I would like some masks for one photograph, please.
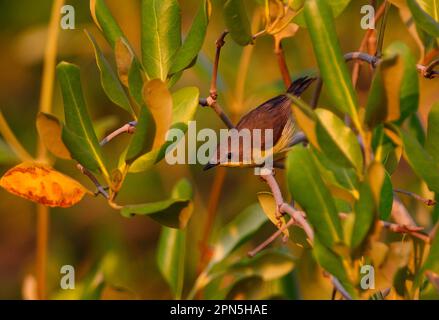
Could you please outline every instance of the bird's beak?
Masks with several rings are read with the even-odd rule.
[[[210,162],[206,164],[203,169],[205,171],[217,166],[219,163],[210,163]]]

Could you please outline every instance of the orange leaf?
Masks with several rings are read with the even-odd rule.
[[[91,193],[78,182],[46,165],[31,163],[22,163],[7,171],[0,180],[0,186],[13,194],[50,207],[69,207],[74,205],[82,199],[85,193]]]

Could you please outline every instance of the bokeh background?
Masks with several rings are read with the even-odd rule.
[[[113,286],[128,289],[122,292],[108,287],[103,294],[107,298],[171,299],[169,289],[156,267],[155,257],[160,225],[145,217],[125,218],[109,207],[104,199],[87,197],[74,208],[51,210],[48,275],[49,297],[57,297],[59,293],[60,268],[63,264],[75,266],[77,282],[84,280],[102,260],[107,265]],[[0,0],[0,107],[14,132],[30,153],[36,154],[37,134],[35,124],[41,83],[42,61],[52,1]],[[164,161],[148,172],[128,176],[119,199],[119,203],[143,203],[167,198],[174,183],[184,176],[192,182],[195,190],[195,210],[189,226],[189,240],[187,244],[186,288],[190,287],[194,280],[202,246],[200,242],[206,221],[206,212],[215,170],[203,172],[201,165],[183,166],[169,166]],[[24,277],[35,272],[36,206],[32,203],[12,195],[1,189],[0,194],[0,299],[22,299]],[[223,49],[220,67],[220,103],[235,119],[267,99],[282,92],[283,88],[271,37],[265,36],[257,40],[252,50],[248,73],[243,92],[236,92],[238,70],[243,50],[229,39]],[[66,2],[76,9],[76,30],[61,30],[58,61],[64,60],[80,65],[85,95],[90,113],[97,126],[110,123],[113,129],[129,121],[127,115],[109,101],[102,90],[92,48],[83,31],[87,29],[97,37],[100,45],[109,53],[109,48],[95,26],[90,15],[88,0],[71,0]],[[256,192],[266,190],[266,186],[248,169],[230,169],[226,173],[212,235],[222,226],[249,205],[257,201]],[[214,0],[212,17],[203,49],[195,67],[185,73],[174,89],[186,86],[198,86],[203,97],[207,96],[215,47],[215,41],[224,29],[221,7],[224,1]],[[307,29],[301,29],[294,38],[285,39],[283,43],[289,69],[293,75],[314,70],[316,63]],[[360,7],[370,1],[353,0],[336,22],[339,39],[344,52],[358,50],[364,32],[360,27]],[[327,298],[331,289],[323,284],[311,259],[301,259],[290,278],[296,283],[297,298]],[[108,5],[132,44],[139,53],[140,21],[140,0],[106,0]],[[417,47],[401,20],[396,9],[392,7],[386,32],[385,45],[397,40],[403,41],[419,56]],[[426,115],[433,101],[439,100],[438,82],[420,79],[421,92],[420,115],[425,124]],[[408,188],[421,193],[427,192],[403,161],[400,170],[392,177],[395,186]],[[224,126],[211,110],[199,107],[196,116],[198,130],[204,127],[219,129]],[[180,0],[183,17],[183,33],[190,25],[200,3],[196,0]],[[73,162],[57,160],[55,167],[91,188],[90,182],[77,171]],[[126,136],[118,138],[105,147],[105,152],[116,159],[130,138]],[[0,140],[0,147],[4,150],[0,164],[0,176],[18,161]],[[370,72],[363,66],[359,87],[360,102],[364,105],[370,81]],[[428,224],[428,211],[409,200],[406,204],[413,209],[420,224]],[[59,86],[55,85],[53,113],[62,118],[63,110]],[[267,226],[253,242],[253,244],[273,231],[274,226]],[[245,0],[251,16],[255,1]],[[278,172],[278,178],[285,190],[283,172]],[[321,105],[327,101],[323,93]],[[245,248],[237,254],[245,255]],[[311,97],[308,91],[304,99]]]

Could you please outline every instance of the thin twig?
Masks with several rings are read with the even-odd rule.
[[[0,134],[4,137],[5,141],[12,149],[21,161],[32,161],[33,157],[29,154],[18,140],[13,132],[9,126],[0,109]]]
[[[213,100],[217,100],[217,79],[221,50],[225,43],[225,37],[227,36],[228,32],[226,29],[221,35],[216,42],[216,52],[214,65],[213,69],[213,73],[211,81],[210,90],[210,96]]]
[[[204,99],[200,99],[199,104],[202,106],[207,106],[211,107],[230,130],[235,127],[229,117],[226,115],[221,107],[217,102],[218,95],[217,90],[217,83],[219,63],[220,56],[221,50],[225,43],[225,38],[229,32],[227,30],[222,33],[220,37],[216,42],[216,52],[211,83],[209,97]]]
[[[97,188],[97,192],[95,194],[96,196],[100,194],[104,196],[107,200],[110,198],[108,193],[106,192],[106,188],[101,185],[97,179],[88,169],[84,168],[81,164],[77,164],[77,167],[81,172],[82,173],[90,179],[96,187]]]
[[[53,93],[55,73],[55,69],[60,29],[61,9],[64,4],[64,0],[53,1],[45,49],[39,108],[40,112],[50,113],[53,105]],[[37,281],[38,295],[39,299],[46,299],[47,294],[46,289],[47,262],[48,256],[48,247],[50,216],[50,211],[48,207],[39,204],[37,207],[37,244],[36,249]],[[48,163],[48,151],[41,139],[38,140],[37,156],[40,161]]]
[[[384,6],[385,4],[384,11],[384,15],[381,24],[378,37],[377,46],[377,50],[375,56],[379,58],[381,58],[382,54],[382,50],[384,42],[385,28],[386,30],[387,20],[388,16],[390,7],[391,7],[391,3],[389,1],[385,1]]]
[[[367,30],[361,42],[360,46],[358,50],[359,52],[365,51],[367,43],[368,43],[370,37],[375,33],[375,29],[371,29]],[[353,67],[352,74],[352,81],[355,88],[356,86],[358,81],[360,70],[360,65],[361,67],[360,61],[356,61]],[[381,18],[384,13],[385,9],[385,3],[383,3],[379,8],[376,13],[375,16],[375,23]]]
[[[347,300],[352,300],[352,298],[349,293],[345,290],[343,286],[337,278],[332,275],[330,275],[331,281],[334,286],[339,293]]]
[[[274,241],[286,230],[290,227],[295,224],[294,218],[293,220],[292,217],[289,221],[275,232],[268,238],[254,249],[248,252],[248,257],[253,257],[258,253],[264,249],[270,244]]]
[[[277,208],[276,215],[280,217],[285,214],[287,214],[290,216],[290,220],[284,225],[280,228],[267,239],[262,243],[248,253],[248,255],[252,257],[265,248],[271,243],[277,239],[286,229],[293,225],[296,225],[302,228],[308,237],[311,244],[312,245],[314,237],[314,233],[311,227],[308,223],[305,218],[306,217],[305,213],[296,210],[291,206],[284,202],[279,186],[276,180],[272,174],[267,174],[265,175],[261,175],[261,178],[267,183],[271,190],[276,203]]]
[[[284,84],[286,89],[288,89],[292,82],[292,81],[288,68],[286,61],[285,56],[282,45],[283,44],[279,43],[278,47],[275,48],[275,54],[276,54],[279,67],[282,77]]]
[[[434,206],[436,203],[437,202],[433,199],[428,199],[424,198],[417,194],[412,192],[400,189],[394,189],[393,191],[397,193],[400,193],[411,197],[422,202],[428,206]]]
[[[423,227],[413,226],[401,225],[384,221],[380,221],[380,224],[385,228],[393,232],[398,233],[409,234],[429,244],[431,240],[430,237],[426,234],[419,232],[424,229]]]
[[[124,133],[128,133],[131,134],[135,132],[135,128],[137,124],[137,122],[136,121],[132,121],[117,129],[104,138],[100,143],[101,146],[103,146],[109,142],[116,137]]]

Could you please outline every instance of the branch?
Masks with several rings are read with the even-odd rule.
[[[335,287],[337,291],[339,291],[342,296],[347,300],[352,300],[352,298],[350,295],[344,288],[338,279],[332,275],[330,275],[331,281],[334,286],[334,289]]]
[[[434,60],[427,66],[426,66],[419,64],[417,66],[418,71],[420,71],[423,76],[428,79],[433,79],[437,77],[439,77],[439,72],[434,70],[435,67],[439,65],[439,58],[435,60]]]
[[[13,132],[9,126],[0,109],[0,133],[3,137],[4,138],[6,143],[10,146],[21,161],[32,161],[32,156],[26,151],[22,145],[18,140]]]
[[[262,243],[248,253],[249,256],[252,257],[265,248],[274,241],[287,229],[292,225],[296,225],[302,228],[308,237],[311,244],[312,245],[314,237],[314,233],[311,227],[308,223],[305,218],[306,217],[305,213],[296,210],[291,206],[284,202],[279,186],[277,182],[272,173],[260,176],[267,183],[271,190],[276,203],[276,216],[279,218],[285,214],[289,214],[290,218],[287,223],[280,228],[267,239]]]
[[[124,133],[128,133],[131,134],[135,132],[135,128],[137,124],[137,122],[136,121],[132,121],[117,129],[111,133],[100,142],[100,145],[103,146],[105,145],[113,139],[120,135]]]
[[[283,48],[281,42],[279,42],[279,46],[275,47],[275,52],[282,77],[283,81],[285,85],[286,89],[288,89],[292,82],[291,76],[290,76],[289,72],[284,53]]]
[[[225,43],[225,38],[229,31],[225,30],[220,37],[216,42],[216,52],[211,82],[210,89],[209,97],[199,100],[199,105],[206,107],[208,106],[212,108],[230,130],[235,127],[229,117],[226,115],[221,107],[217,102],[218,95],[217,90],[217,82],[219,63],[220,56],[221,50]]]
[[[427,243],[430,243],[431,241],[430,237],[426,234],[419,232],[420,231],[425,229],[423,227],[413,226],[401,225],[381,220],[380,223],[383,227],[393,232],[398,233],[409,234]]]
[[[106,188],[102,186],[93,174],[87,169],[80,164],[77,164],[77,167],[81,172],[82,173],[90,179],[97,188],[97,193],[96,191],[95,196],[99,195],[100,194],[104,196],[107,200],[110,198],[107,192],[106,193]]]
[[[437,202],[433,199],[428,199],[424,198],[417,194],[412,192],[400,189],[394,189],[393,191],[397,193],[400,193],[411,197],[417,200],[422,202],[428,206],[434,206],[436,203]]]

